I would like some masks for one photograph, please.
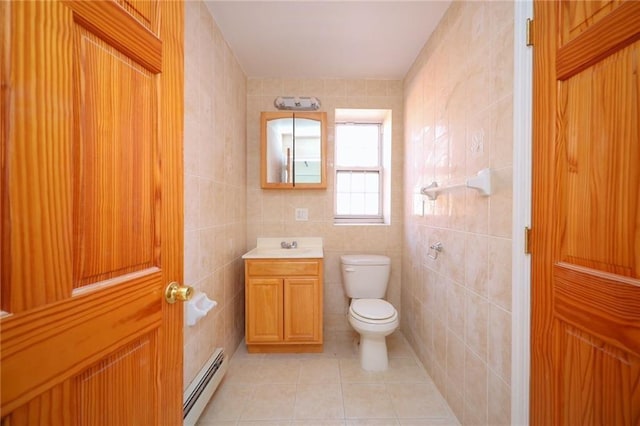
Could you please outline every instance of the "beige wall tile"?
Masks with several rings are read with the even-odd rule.
[[[472,291],[484,297],[488,295],[487,289],[488,271],[488,237],[476,234],[466,234],[465,247],[465,258],[464,262],[465,270],[465,286]]]
[[[472,351],[484,362],[486,362],[487,356],[487,341],[488,319],[488,312],[489,304],[486,299],[471,292],[466,292],[465,309],[466,314],[465,321],[465,341],[468,348]]]
[[[446,297],[447,313],[446,320],[448,329],[452,332],[459,338],[463,338],[465,333],[464,327],[466,314],[465,309],[465,289],[461,285],[450,282],[447,286],[447,293]]]
[[[511,207],[513,202],[512,191],[512,185],[513,179],[512,167],[493,170],[492,184],[495,188],[495,192],[489,201],[489,234],[495,236],[511,238],[512,228],[512,220]]]
[[[184,340],[185,353],[184,382],[188,385],[216,347],[224,347],[230,357],[243,336],[243,293],[234,286],[243,285],[243,271],[233,266],[245,251],[246,237],[246,196],[242,195],[246,189],[245,109],[247,86],[246,79],[210,14],[201,1],[185,2],[185,164],[185,232],[184,281],[218,302],[218,306],[193,327],[185,327]],[[251,91],[263,91],[257,83]]]
[[[490,371],[488,376],[489,380],[488,401],[488,424],[499,426],[511,425],[511,390],[509,386],[496,375]]]
[[[420,277],[414,273],[404,273],[400,296],[403,310],[402,329],[426,367],[462,424],[486,424],[488,420],[487,374],[498,374],[508,385],[505,357],[510,353],[512,181],[513,47],[513,2],[453,2],[405,78],[404,85],[404,226],[403,261],[408,265],[419,264],[423,272]],[[436,180],[439,184],[458,183],[486,167],[492,167],[494,192],[488,197],[480,196],[476,191],[462,189],[458,192],[443,194],[434,202],[418,195],[420,187]],[[428,257],[429,246],[436,241],[442,241],[446,251],[435,261]],[[479,386],[473,375],[479,371],[484,378]],[[420,214],[421,203],[425,213]]]
[[[511,370],[511,315],[499,307],[491,305],[489,309],[488,353],[488,364],[492,371],[508,384],[510,384]]]
[[[511,286],[512,264],[511,260],[512,256],[512,241],[507,239],[497,238],[489,238],[489,267],[488,286],[489,300],[494,303],[509,311],[511,310]]]
[[[481,421],[475,424],[486,424],[487,402],[488,398],[487,391],[487,367],[486,363],[472,352],[467,350],[465,358],[465,370],[464,389],[465,407],[472,407],[475,414],[474,418],[478,418]]]
[[[447,334],[446,367],[447,377],[450,383],[459,385],[464,384],[465,364],[465,348],[463,340],[447,329]]]

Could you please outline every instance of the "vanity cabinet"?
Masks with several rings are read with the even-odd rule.
[[[249,352],[321,352],[323,341],[322,319],[323,271],[322,259],[245,259],[246,343]]]
[[[326,189],[326,112],[261,112],[261,188],[266,189]]]

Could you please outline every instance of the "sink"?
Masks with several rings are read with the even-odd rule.
[[[244,259],[252,259],[263,258],[268,259],[307,258],[323,258],[322,238],[294,238],[288,237],[286,238],[258,238],[257,247],[246,253],[241,257]],[[287,249],[279,247],[282,241],[289,242],[296,241],[299,247]]]
[[[314,248],[306,248],[284,249],[280,248],[280,249],[276,248],[272,249],[268,248],[256,248],[256,254],[267,256],[267,255],[272,256],[280,257],[297,256],[304,254],[308,254],[314,251]]]

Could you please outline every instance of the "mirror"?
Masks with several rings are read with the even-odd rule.
[[[261,117],[261,188],[295,189],[326,188],[326,112],[262,112]]]

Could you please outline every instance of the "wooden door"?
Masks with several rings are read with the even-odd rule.
[[[50,1],[1,2],[0,7],[2,103],[1,262],[1,413],[3,425],[40,424],[79,425],[182,424],[182,306],[166,304],[163,292],[168,283],[182,279],[183,240],[182,236],[183,6],[179,1]]]
[[[532,264],[531,425],[640,425],[640,99],[640,1],[606,1],[582,2],[565,0],[560,2],[534,1],[534,126]]]
[[[319,334],[321,328],[319,324],[319,310],[321,305],[319,299],[319,282],[317,278],[286,278],[284,282],[284,340],[288,342],[315,342],[319,341]]]
[[[248,343],[282,342],[283,338],[283,280],[280,278],[248,278],[246,286],[246,309],[247,313],[246,330],[246,338]]]

